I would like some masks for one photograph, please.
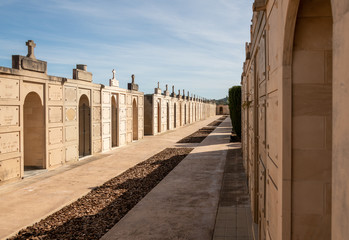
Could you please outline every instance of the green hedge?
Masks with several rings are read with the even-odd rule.
[[[241,139],[241,86],[233,86],[233,87],[229,89],[229,107],[231,120],[233,128],[237,136]]]

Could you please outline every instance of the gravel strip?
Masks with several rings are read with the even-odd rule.
[[[190,135],[184,138],[177,142],[178,143],[200,143],[216,128],[214,127],[205,127],[203,128],[202,128]]]
[[[10,240],[17,239],[99,239],[109,230],[152,189],[175,167],[194,149],[192,148],[166,148],[166,149],[129,169],[123,173],[100,186],[94,189],[86,195],[76,201],[37,223],[20,231],[16,236],[10,238]]]

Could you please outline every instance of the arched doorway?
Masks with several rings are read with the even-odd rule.
[[[167,130],[171,129],[170,128],[170,113],[169,104],[167,101]]]
[[[89,100],[87,96],[83,94],[80,98],[79,103],[79,156],[81,157],[92,154],[91,153],[91,118]]]
[[[291,134],[290,153],[288,157],[284,158],[282,166],[292,169],[291,175],[291,230],[292,238],[307,239],[311,236],[312,239],[331,239],[331,203],[332,165],[332,57],[332,44],[333,20],[330,0],[323,0],[319,1],[300,1],[296,15],[293,41],[290,45],[292,50],[290,59],[284,59],[285,63],[291,63],[291,72],[283,75],[291,77],[291,87],[283,87],[289,99],[291,107],[289,111],[290,116]],[[301,221],[301,219],[311,219],[316,215],[316,228],[313,221]],[[286,92],[290,89],[290,95]],[[286,172],[288,168],[280,172]],[[287,78],[285,82],[290,82]],[[289,127],[285,125],[283,129]],[[288,141],[284,140],[286,145]],[[313,204],[317,202],[322,204]]]
[[[160,100],[158,100],[157,107],[157,132],[160,133],[161,131],[161,107]]]
[[[223,109],[222,105],[219,109],[219,114],[222,115],[223,115]]]
[[[179,118],[180,116],[179,123],[180,121],[180,126],[182,126],[182,105],[180,101],[179,106],[180,104],[180,110],[179,108],[180,113]]]
[[[174,103],[174,128],[176,128],[177,124],[177,114],[176,103]]]
[[[185,106],[187,106],[185,103],[184,108],[184,124],[188,123],[187,122],[187,107]]]
[[[111,110],[112,115],[111,119],[112,133],[112,147],[116,147],[118,145],[117,140],[118,142],[118,115],[117,102],[117,98],[114,94],[111,99],[112,106],[112,112]]]
[[[45,168],[45,132],[44,109],[40,97],[37,93],[31,92],[25,98],[23,110],[24,132],[24,170],[29,170],[36,169]]]
[[[135,100],[134,98],[132,107],[133,109],[133,140],[138,140],[138,109],[136,99]]]

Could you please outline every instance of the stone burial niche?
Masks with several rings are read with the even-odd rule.
[[[47,62],[36,59],[34,53],[35,43],[30,39],[26,44],[28,48],[28,54],[24,56],[16,55],[12,56],[12,68],[0,67],[0,184],[11,182],[32,174],[39,169],[52,169],[88,156],[120,146],[142,138],[144,134],[143,129],[143,93],[138,91],[138,86],[134,81],[134,74],[128,89],[120,89],[113,70],[113,77],[110,81],[110,86],[92,83],[92,73],[87,71],[87,65],[77,64],[73,70],[72,79],[47,75]]]

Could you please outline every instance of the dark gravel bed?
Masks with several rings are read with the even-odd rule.
[[[203,128],[202,128],[190,135],[184,138],[177,142],[178,143],[200,143],[216,128],[214,127],[205,127]]]
[[[152,189],[175,167],[194,149],[192,148],[168,148],[127,170],[125,172],[101,185],[76,201],[37,223],[18,232],[18,234],[10,239],[99,239],[109,230]]]
[[[221,124],[227,117],[228,116],[223,116],[218,119],[214,121],[207,125],[210,126],[217,126]]]

